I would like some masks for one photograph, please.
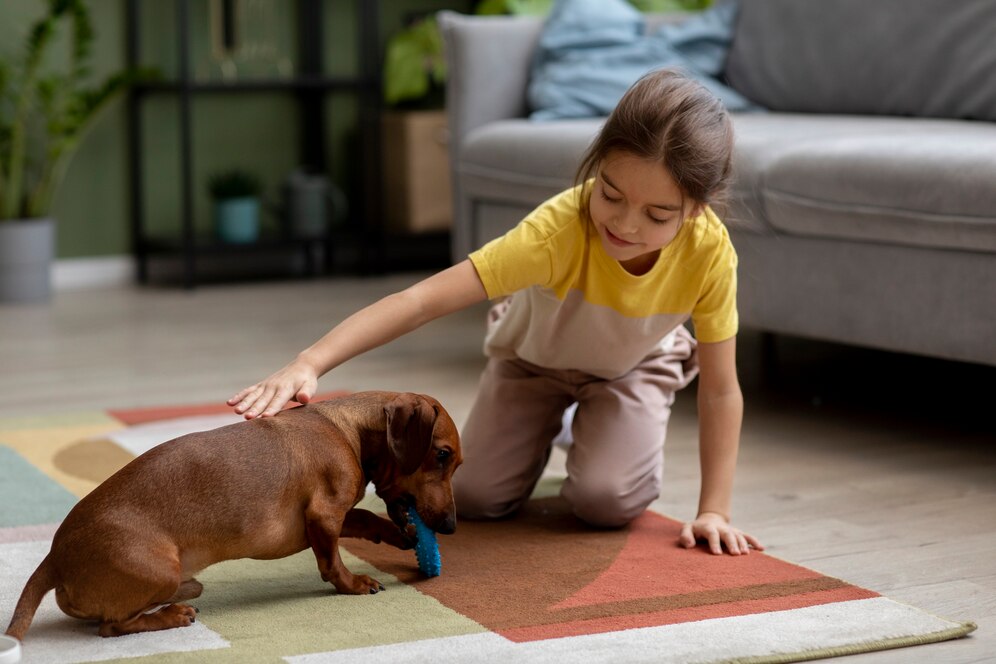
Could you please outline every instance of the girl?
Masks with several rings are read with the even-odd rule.
[[[274,416],[290,399],[306,404],[316,391],[318,377],[355,356],[390,341],[430,321],[483,300],[505,298],[492,307],[485,347],[489,360],[462,435],[464,464],[453,480],[458,512],[466,518],[497,518],[511,513],[528,498],[546,463],[565,409],[577,402],[562,494],[578,517],[596,526],[621,526],[638,516],[660,494],[665,430],[675,393],[697,376],[702,480],[697,518],[684,524],[679,543],[688,548],[703,538],[713,553],[744,554],[763,547],[755,538],[730,525],[731,498],[743,407],[735,366],[737,259],[726,230],[709,206],[721,194],[730,176],[733,137],[730,119],[721,102],[697,82],[668,69],[647,74],[626,93],[583,158],[574,187],[545,202],[506,235],[491,242],[460,263],[354,313],[274,375],[239,392],[227,402],[247,418]],[[682,325],[690,316],[697,340]]]

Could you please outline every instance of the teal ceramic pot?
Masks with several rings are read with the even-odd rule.
[[[218,237],[222,242],[243,244],[256,242],[259,238],[260,224],[260,207],[259,200],[254,197],[245,197],[219,200],[215,202],[215,217]]]

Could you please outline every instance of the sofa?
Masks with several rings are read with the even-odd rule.
[[[725,83],[766,111],[732,113],[736,135],[733,190],[722,214],[740,257],[738,303],[743,328],[996,366],[996,74],[996,1],[972,0],[741,0],[722,76]],[[572,184],[579,157],[600,127],[602,118],[530,120],[526,92],[543,21],[534,17],[483,17],[444,12],[439,17],[448,65],[447,98],[454,205],[452,260],[459,261],[475,248],[510,229],[536,205]],[[655,16],[648,19],[648,30],[662,21],[685,20],[683,16]]]

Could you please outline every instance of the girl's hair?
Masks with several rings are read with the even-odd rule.
[[[729,115],[721,101],[702,85],[676,70],[662,69],[647,73],[629,89],[609,116],[599,134],[587,150],[576,174],[575,184],[585,184],[580,191],[580,208],[584,219],[589,219],[590,188],[586,183],[595,176],[602,161],[612,152],[619,151],[661,163],[671,175],[682,194],[682,205],[687,197],[699,204],[715,205],[724,199],[732,167],[733,131]]]

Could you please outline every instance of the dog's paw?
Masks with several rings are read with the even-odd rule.
[[[332,582],[338,592],[344,594],[359,595],[374,594],[385,589],[383,585],[375,579],[365,575],[347,575],[349,576]]]
[[[356,575],[354,586],[357,589],[355,594],[375,594],[386,589],[379,581],[366,575]]]

